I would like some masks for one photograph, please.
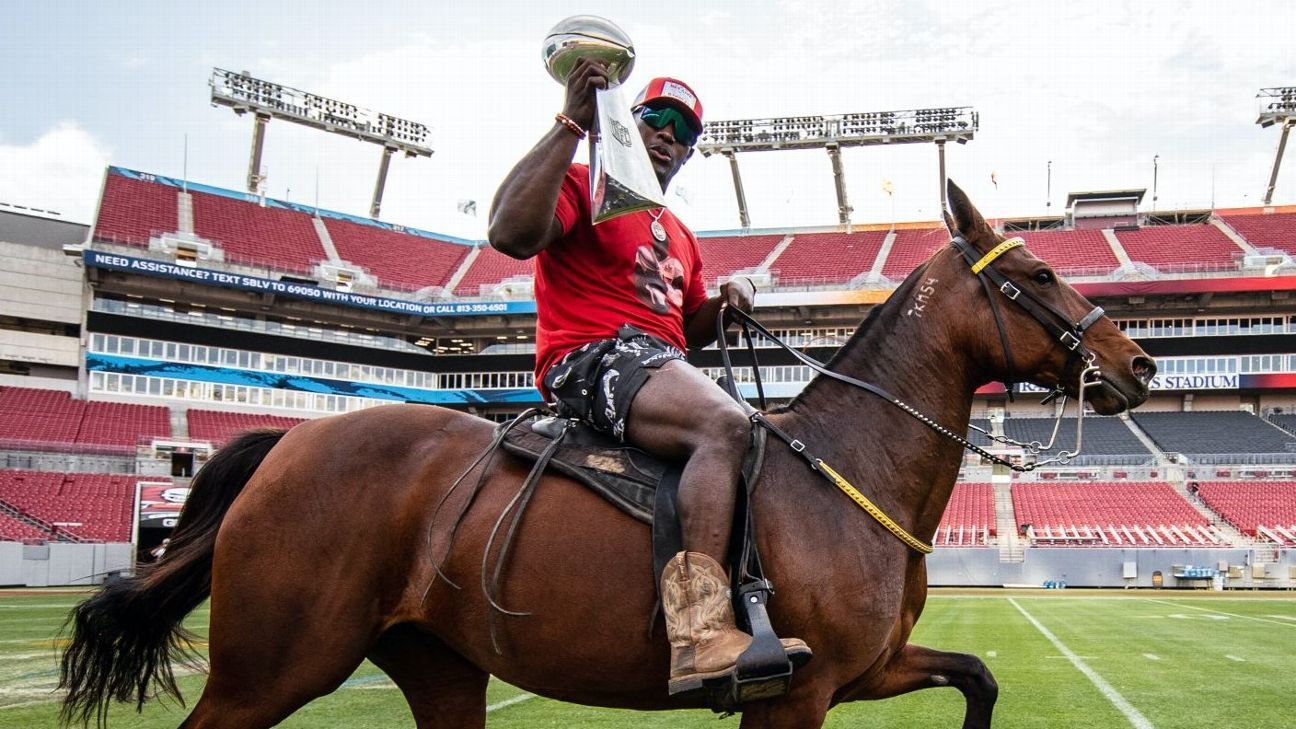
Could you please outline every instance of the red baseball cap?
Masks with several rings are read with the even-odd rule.
[[[679,110],[685,117],[694,131],[700,134],[703,130],[702,105],[695,92],[685,82],[669,77],[658,77],[651,80],[638,95],[632,106],[637,107],[655,102],[667,104]]]

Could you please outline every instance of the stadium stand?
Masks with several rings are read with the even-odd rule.
[[[5,503],[0,499],[0,541],[41,541],[50,539],[53,535],[49,531],[38,528],[16,517],[2,511]]]
[[[76,442],[86,444],[127,446],[133,448],[142,440],[171,437],[169,408],[162,406],[91,401],[86,403]]]
[[[1021,237],[1026,241],[1027,247],[1035,256],[1048,263],[1062,274],[1085,274],[1092,275],[1109,273],[1120,266],[1120,262],[1101,230],[1067,230],[1060,231],[1005,232],[1006,237]]]
[[[754,235],[740,236],[699,237],[699,241],[703,262],[702,277],[708,288],[713,287],[718,278],[742,271],[750,272],[758,268],[773,250],[785,237],[784,235]]]
[[[1291,454],[1296,461],[1296,437],[1253,415],[1241,411],[1195,412],[1146,412],[1134,411],[1132,418],[1163,451],[1188,455],[1201,463],[1228,462],[1230,453],[1236,461],[1239,454]]]
[[[1244,534],[1285,546],[1296,546],[1296,482],[1288,481],[1270,482],[1258,481],[1242,482],[1232,481],[1228,482],[1204,482],[1197,484],[1198,494],[1205,504]]]
[[[344,220],[325,218],[323,222],[340,257],[352,263],[363,267],[389,287],[415,290],[430,286],[444,287],[471,249],[470,247],[401,233],[376,226],[360,224]]]
[[[194,233],[217,244],[230,259],[262,262],[277,268],[308,274],[315,263],[328,258],[309,215],[281,208],[269,207],[208,193],[192,192]]]
[[[1296,414],[1292,413],[1274,413],[1267,416],[1269,421],[1291,434],[1296,434]]]
[[[21,513],[50,524],[54,530],[67,533],[80,540],[121,542],[130,540],[132,510],[134,503],[135,477],[118,475],[0,470],[0,499],[18,509]]]
[[[15,447],[26,446],[38,449],[44,446],[62,446],[68,450],[79,450],[78,446],[86,446],[85,450],[121,452],[132,452],[141,439],[162,438],[171,436],[168,407],[102,402],[86,402],[74,399],[66,392],[25,388],[5,387],[0,389],[0,439]]]
[[[1206,224],[1150,226],[1132,231],[1116,231],[1116,236],[1132,260],[1165,270],[1228,270],[1236,267],[1236,260],[1242,256],[1242,250],[1217,228]]]
[[[219,447],[242,431],[262,428],[289,429],[307,419],[263,414],[190,409],[186,414],[190,438],[194,440],[211,442]]]
[[[993,445],[988,436],[981,431],[992,432],[990,420],[983,418],[971,418],[968,425],[981,429],[979,431],[969,427],[967,435],[967,439],[973,444],[983,448],[988,448]]]
[[[1152,459],[1152,454],[1120,418],[1087,415],[1084,420],[1082,439],[1082,453],[1073,462],[1079,465],[1092,462],[1119,464],[1143,463]],[[1005,435],[1026,444],[1035,440],[1045,445],[1049,442],[1056,421],[1051,418],[1008,418],[1003,422]],[[1074,449],[1077,418],[1069,417],[1062,420],[1058,427],[1055,449]]]
[[[1227,215],[1221,218],[1254,247],[1276,249],[1296,256],[1296,213],[1277,213],[1279,214]]]
[[[1015,517],[1035,545],[1064,546],[1100,546],[1151,547],[1169,545],[1218,545],[1226,543],[1216,528],[1166,483],[1156,482],[1119,483],[1102,482],[1098,483],[1017,483],[1011,486]]]
[[[0,413],[5,414],[0,420],[0,439],[35,445],[46,443],[56,443],[71,444],[75,442],[84,410],[85,402],[73,399],[66,392],[14,387],[2,387],[0,391]]]
[[[919,265],[927,260],[937,249],[949,243],[949,235],[945,228],[937,228],[902,230],[896,231],[895,239],[882,271],[884,277],[897,282],[903,280]]]
[[[934,540],[937,546],[982,546],[987,544],[990,537],[996,534],[993,486],[988,483],[961,483],[955,485]]]
[[[162,233],[169,233],[178,231],[178,208],[177,191],[173,187],[142,181],[110,171],[106,178],[99,214],[96,220],[93,235],[94,240],[103,240],[138,246],[147,246],[150,237]]]
[[[483,246],[475,260],[471,264],[454,290],[456,296],[474,297],[482,295],[482,287],[498,284],[510,278],[522,276],[532,277],[534,273],[534,265],[532,260],[517,260],[502,253],[489,246]]]
[[[778,285],[793,286],[824,284],[844,284],[870,271],[886,236],[882,231],[854,233],[843,232],[798,234],[770,267],[778,272]]]

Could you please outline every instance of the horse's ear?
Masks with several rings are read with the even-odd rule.
[[[948,210],[942,210],[943,221],[947,228],[947,231],[953,236],[958,234],[958,230],[957,225]]]
[[[975,243],[988,237],[993,237],[993,232],[965,193],[951,180],[947,179],[947,196],[953,215],[953,227],[967,239],[971,242]],[[946,224],[950,224],[948,212]]]

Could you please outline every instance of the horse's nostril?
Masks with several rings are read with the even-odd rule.
[[[1135,376],[1145,384],[1149,384],[1156,373],[1157,369],[1155,362],[1151,358],[1144,356],[1135,356],[1131,363],[1132,370]]]

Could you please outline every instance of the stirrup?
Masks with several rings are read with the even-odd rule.
[[[703,681],[701,688],[705,689],[708,704],[715,713],[732,714],[745,702],[775,698],[788,692],[793,671],[809,661],[811,654],[808,650],[788,652],[774,632],[765,605],[773,591],[771,583],[763,579],[746,583],[739,588],[739,601],[743,607],[753,640],[744,652],[738,656],[734,670],[717,677]]]

